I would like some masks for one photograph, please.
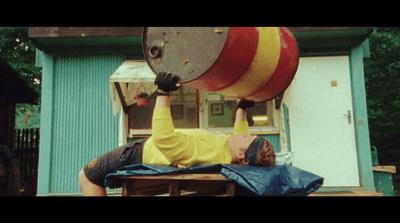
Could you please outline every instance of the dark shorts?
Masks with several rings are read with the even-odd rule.
[[[114,171],[119,169],[123,166],[129,165],[138,164],[142,163],[143,158],[142,157],[143,152],[143,148],[147,138],[132,142],[116,148],[94,159],[87,164],[84,168],[84,172],[87,178],[93,183],[102,187],[104,187],[105,176]]]

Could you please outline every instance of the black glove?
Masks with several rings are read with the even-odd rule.
[[[181,87],[179,86],[178,88],[176,85],[180,80],[180,78],[168,72],[160,72],[156,77],[155,81],[154,82],[155,85],[158,85],[158,89],[157,91],[158,95],[169,95],[171,91],[175,91]]]
[[[240,109],[247,110],[245,109],[250,108],[256,105],[255,104],[255,103],[251,101],[242,100],[242,99],[238,102],[237,107],[238,108],[242,108]]]

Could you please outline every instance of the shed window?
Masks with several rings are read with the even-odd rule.
[[[197,107],[198,103],[197,91],[194,88],[182,86],[178,91],[172,92],[171,97],[171,113],[173,121],[175,128],[195,128],[199,127],[198,124],[198,111]]]
[[[236,110],[238,99],[234,98],[225,97],[221,95],[214,93],[207,93],[208,117],[208,128],[233,127],[234,125],[236,114]],[[272,107],[271,103],[258,103],[252,108],[247,110],[247,118],[250,127],[264,127],[273,125],[272,115]]]
[[[174,127],[177,128],[197,128],[198,126],[197,92],[194,88],[182,86],[178,91],[172,92],[171,97],[171,114],[173,119]],[[139,107],[136,103],[128,107],[128,128],[131,130],[150,130],[151,126],[153,111],[157,94],[153,93],[148,99],[147,106]]]
[[[196,89],[183,86],[177,91],[171,93],[171,113],[174,125],[176,129],[193,128],[215,129],[222,132],[232,133],[236,115],[236,110],[238,99],[226,97],[215,93],[202,93],[206,98],[206,103],[199,103],[200,94]],[[128,107],[128,125],[130,138],[139,135],[147,135],[151,134],[151,126],[153,111],[157,94],[153,93],[149,98],[146,106],[142,107],[138,107],[136,103]],[[263,103],[259,103],[247,111],[247,118],[249,123],[250,131],[255,132],[267,132],[274,128],[274,106],[273,101]],[[200,124],[201,111],[207,111],[207,114],[203,115],[203,124]]]

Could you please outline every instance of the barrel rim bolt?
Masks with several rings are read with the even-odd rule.
[[[162,52],[161,47],[155,45],[153,46],[149,49],[149,56],[154,59],[160,57]]]

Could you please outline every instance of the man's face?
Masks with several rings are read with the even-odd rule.
[[[234,150],[235,157],[233,157],[234,163],[239,162],[245,155],[245,153],[247,150],[252,141],[257,137],[256,135],[252,135],[247,133],[248,134],[232,135],[230,138],[230,145],[232,145]]]
[[[240,147],[243,147],[247,149],[251,143],[257,136],[246,133],[247,134],[243,134],[237,135],[237,142],[239,146],[240,144]]]

